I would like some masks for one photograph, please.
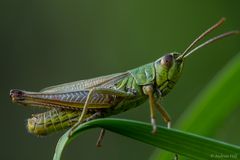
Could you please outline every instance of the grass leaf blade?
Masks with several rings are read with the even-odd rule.
[[[157,133],[153,135],[151,132],[152,128],[150,124],[136,121],[108,118],[104,119],[99,119],[87,122],[78,127],[74,132],[73,136],[70,138],[68,137],[69,131],[66,132],[60,139],[57,145],[54,157],[54,160],[60,160],[64,147],[77,137],[83,131],[92,128],[100,127],[108,130],[131,138],[166,150],[183,155],[190,158],[195,159],[210,159],[211,155],[224,154],[229,154],[227,155],[233,154],[240,153],[240,147],[238,146],[229,144],[212,139],[180,131],[173,129],[168,129],[164,127],[158,126]]]

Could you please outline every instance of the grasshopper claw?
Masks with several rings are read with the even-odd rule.
[[[167,124],[167,128],[171,128],[171,123],[170,120]]]
[[[156,134],[157,130],[157,127],[155,118],[151,118],[152,130],[152,134]]]

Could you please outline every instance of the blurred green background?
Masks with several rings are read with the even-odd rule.
[[[166,53],[174,51],[182,52],[199,34],[216,22],[223,16],[227,18],[226,24],[211,35],[217,34],[228,30],[240,28],[240,1],[226,1],[214,0],[206,2],[202,1],[160,1],[154,0],[148,1],[106,0],[102,1],[94,0],[44,1],[10,0],[0,2],[0,11],[1,23],[0,27],[1,81],[0,101],[1,105],[1,132],[0,159],[51,160],[53,155],[56,143],[62,132],[39,138],[27,133],[25,126],[26,120],[31,114],[40,111],[35,108],[28,108],[11,103],[8,95],[10,89],[15,88],[37,91],[44,87],[66,82],[89,78],[127,70],[155,60]],[[184,72],[179,82],[171,93],[162,102],[172,117],[174,123],[184,110],[204,87],[227,62],[240,51],[240,38],[235,36],[216,43],[203,49],[186,61]],[[98,137],[99,129],[88,131],[65,150],[63,159],[102,159],[107,160],[138,159],[147,160],[153,152],[153,147],[113,133],[107,132],[102,148],[96,148],[95,143]],[[240,144],[239,132],[240,108],[221,126],[214,138],[235,144]],[[149,122],[149,111],[148,104],[146,103],[137,108],[114,117],[118,117],[139,120]],[[163,124],[159,114],[158,123]]]

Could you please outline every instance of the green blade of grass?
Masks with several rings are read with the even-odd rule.
[[[157,147],[176,153],[183,155],[192,159],[209,159],[213,156],[223,154],[227,155],[240,154],[240,147],[222,142],[212,139],[192,134],[180,131],[173,129],[168,129],[164,127],[158,126],[156,135],[151,133],[152,127],[150,124],[136,121],[128,120],[115,119],[111,118],[107,118],[105,119],[99,119],[90,121],[81,125],[75,130],[74,129],[73,135],[69,138],[69,130],[60,138],[55,151],[54,160],[60,160],[64,147],[81,134],[82,131],[92,128],[99,127],[104,128],[111,131],[134,139]]]
[[[184,113],[178,121],[174,127],[188,132],[191,132],[206,136],[210,136],[214,135],[219,127],[223,124],[225,119],[233,113],[237,107],[240,107],[240,63],[240,54],[236,55],[215,77],[201,93],[193,102],[190,106]],[[167,159],[171,157],[171,153],[155,151],[150,159],[152,160]]]

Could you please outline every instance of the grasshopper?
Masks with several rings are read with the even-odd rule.
[[[32,117],[27,120],[27,128],[30,133],[37,135],[46,135],[56,131],[71,127],[72,127],[69,137],[76,127],[85,122],[95,119],[109,116],[123,112],[138,106],[147,100],[149,101],[150,115],[152,129],[152,133],[156,132],[156,110],[158,110],[167,126],[169,129],[171,126],[171,119],[168,113],[160,103],[162,97],[166,96],[174,87],[182,72],[185,59],[190,55],[199,49],[211,43],[228,36],[238,34],[240,31],[229,31],[212,38],[194,48],[197,42],[224,23],[225,19],[223,18],[205,31],[188,46],[183,53],[173,52],[165,55],[155,61],[125,72],[108,75],[90,79],[77,81],[58,85],[46,88],[38,92],[30,92],[16,89],[10,90],[10,96],[13,102],[24,105],[36,106],[46,108],[47,112],[32,115]],[[101,129],[100,135],[97,144],[99,147],[104,136],[105,130]]]

